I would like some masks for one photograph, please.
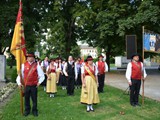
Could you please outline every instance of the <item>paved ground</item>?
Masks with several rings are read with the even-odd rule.
[[[144,86],[145,84],[144,90],[144,94],[145,96],[153,99],[156,100],[160,101],[160,71],[159,71],[156,69],[146,69],[147,75],[148,75],[145,81]],[[128,83],[125,77],[125,70],[119,69],[120,70],[114,69],[113,72],[107,73],[106,72],[106,76],[105,83],[107,84],[121,89],[125,91],[128,87]]]

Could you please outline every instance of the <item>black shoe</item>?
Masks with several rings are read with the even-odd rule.
[[[38,116],[38,112],[33,112],[33,116],[37,117]]]
[[[90,112],[90,110],[85,110],[88,112]]]
[[[98,93],[103,93],[103,91],[98,91]]]
[[[142,106],[138,103],[135,103],[135,106],[140,106],[138,107]]]
[[[27,112],[26,112],[22,115],[27,116],[31,113]]]
[[[136,105],[133,103],[131,103],[131,106],[135,107]]]
[[[94,112],[94,109],[90,109],[90,111]]]
[[[74,93],[72,93],[71,96],[74,96]]]
[[[74,93],[69,93],[68,96],[74,96]]]

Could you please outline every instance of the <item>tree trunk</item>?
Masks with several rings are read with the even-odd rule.
[[[108,65],[108,72],[110,72],[110,55],[111,49],[109,45],[106,52],[106,62]]]

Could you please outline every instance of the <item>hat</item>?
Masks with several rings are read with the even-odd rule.
[[[50,62],[55,61],[55,60],[56,59],[52,58],[51,57]]]
[[[59,57],[57,57],[53,60],[59,60]]]
[[[87,61],[92,61],[93,60],[92,56],[88,56],[86,60]]]
[[[26,55],[26,57],[34,57],[35,58],[34,52],[28,52]]]
[[[133,59],[133,57],[138,56],[140,57],[141,56],[137,53],[133,54],[133,56],[132,54],[131,59]]]
[[[98,58],[102,57],[103,58],[105,57],[102,55],[101,54]]]
[[[62,58],[60,57],[58,57],[58,60],[62,60]]]

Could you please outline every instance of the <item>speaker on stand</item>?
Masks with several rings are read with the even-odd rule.
[[[136,35],[126,35],[126,47],[127,59],[131,59],[132,55],[136,53],[137,53],[137,39]]]

